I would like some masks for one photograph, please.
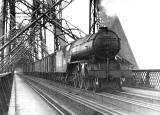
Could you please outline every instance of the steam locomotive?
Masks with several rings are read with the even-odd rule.
[[[120,39],[116,33],[106,27],[101,27],[97,33],[90,35],[87,36],[71,43],[63,48],[63,49],[56,52],[44,58],[43,59],[32,64],[27,65],[24,69],[25,72],[31,72],[44,73],[48,74],[50,73],[51,74],[47,76],[51,79],[58,81],[64,82],[70,84],[75,87],[87,89],[92,89],[94,90],[108,88],[117,89],[121,89],[120,80],[121,75],[120,72],[120,65],[119,63],[115,57],[119,51],[120,49]]]

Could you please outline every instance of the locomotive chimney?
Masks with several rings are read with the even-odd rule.
[[[99,27],[99,30],[106,30],[107,32],[108,28],[109,27]]]

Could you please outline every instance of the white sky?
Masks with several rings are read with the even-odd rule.
[[[103,5],[106,9],[107,10],[107,14],[112,15],[115,13],[117,13],[129,42],[136,59],[137,62],[141,70],[142,69],[160,69],[160,51],[159,53],[160,45],[160,15],[160,1],[158,0],[103,0]],[[81,29],[85,32],[88,33],[88,21],[89,21],[88,17],[89,7],[89,3],[88,5],[89,0],[75,0],[72,4],[68,6],[68,8],[64,10],[63,16],[72,23]]]

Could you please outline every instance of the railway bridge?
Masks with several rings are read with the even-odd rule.
[[[43,115],[58,114],[69,115],[76,114],[80,115],[109,114],[120,114],[124,115],[128,114],[147,115],[160,115],[160,69],[140,70],[131,49],[120,22],[118,16],[111,17],[104,12],[99,0],[88,0],[89,12],[88,10],[89,17],[87,21],[89,21],[88,28],[89,32],[85,33],[63,17],[63,12],[75,2],[74,0],[0,0],[0,84],[0,115]],[[51,41],[53,50],[51,50],[49,44]]]

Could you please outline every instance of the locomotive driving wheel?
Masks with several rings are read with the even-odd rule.
[[[76,89],[78,86],[78,74],[76,72],[73,79],[73,84]]]
[[[79,70],[78,66],[76,66],[74,71],[73,74],[74,75],[73,82],[74,87],[77,88],[79,87],[79,75],[80,77],[78,70],[79,72]]]
[[[79,88],[82,89],[84,85],[84,81],[82,77],[80,75],[78,80]]]
[[[95,78],[92,80],[92,84],[93,88],[92,86],[94,92],[97,91],[99,82],[98,79],[99,78]]]
[[[88,79],[84,79],[84,86],[85,90],[88,90],[90,87],[90,83]]]
[[[122,90],[122,87],[120,78],[116,78],[114,81],[114,85],[115,89]]]

